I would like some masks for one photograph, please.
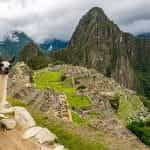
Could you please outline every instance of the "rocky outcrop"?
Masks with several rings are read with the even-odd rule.
[[[64,146],[59,144],[55,142],[57,138],[58,137],[46,128],[44,128],[36,126],[36,124],[34,120],[30,114],[25,108],[21,107],[10,107],[12,108],[8,108],[1,110],[0,114],[7,115],[10,117],[7,119],[1,119],[0,122],[1,129],[11,130],[15,130],[15,127],[17,130],[18,126],[22,133],[22,140],[31,140],[37,146],[36,150],[56,150],[56,149],[60,150],[64,150]],[[10,113],[15,115],[9,115]]]
[[[17,123],[20,127],[24,129],[29,128],[35,126],[36,123],[35,122],[30,114],[25,108],[21,107],[15,107],[14,110],[14,114],[15,112],[14,117]]]
[[[104,12],[101,8],[95,7],[90,10],[87,14],[82,17],[70,41],[68,48],[62,51],[54,52],[50,52],[50,57],[55,60],[62,60],[69,64],[80,65],[95,68],[101,72],[108,77],[112,77],[122,85],[122,86],[145,93],[145,95],[148,95],[149,88],[149,82],[150,82],[148,77],[149,73],[149,66],[150,58],[149,60],[150,52],[150,40],[146,39],[142,39],[135,37],[132,35],[121,31],[116,24],[115,24],[106,16]]]

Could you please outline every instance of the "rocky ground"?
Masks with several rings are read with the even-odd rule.
[[[1,130],[0,135],[0,150],[34,150],[38,149],[38,146],[31,141],[28,141],[22,140],[20,132],[16,130],[11,130],[13,131],[8,131],[2,132]]]
[[[0,139],[1,137],[0,145],[0,149],[3,150],[64,150],[64,146],[60,145],[57,143],[56,142],[57,136],[55,135],[46,128],[42,128],[42,127],[36,125],[36,123],[30,114],[25,108],[21,107],[8,107],[10,108],[5,108],[1,110],[0,111],[0,121],[1,131]],[[4,146],[5,144],[6,146],[6,147]]]

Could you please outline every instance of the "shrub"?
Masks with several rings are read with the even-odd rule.
[[[61,65],[65,64],[65,62],[60,60],[56,60],[58,61],[52,62],[53,65]]]
[[[13,106],[17,106],[26,107],[28,105],[26,103],[21,100],[16,99],[11,97],[8,97],[7,99],[9,103]]]
[[[66,76],[64,75],[63,74],[60,78],[61,82],[62,82],[66,80]]]
[[[147,123],[140,121],[138,122],[133,122],[128,125],[128,127],[139,139],[147,145],[150,145],[150,127],[145,124]]]

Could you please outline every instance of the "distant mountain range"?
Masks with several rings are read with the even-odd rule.
[[[150,39],[150,33],[144,33],[137,35],[137,37],[142,38]]]
[[[54,50],[62,49],[67,47],[68,43],[67,41],[57,40],[59,39],[55,39],[51,40],[47,40],[45,41],[41,44],[40,45],[41,48],[46,52]]]
[[[8,57],[17,56],[18,56],[20,52],[24,47],[30,43],[35,43],[32,38],[31,38],[26,34],[23,32],[13,31],[9,33],[4,37],[4,38],[0,40],[0,56]],[[62,49],[66,47],[68,43],[68,42],[56,39],[52,40],[47,40],[40,44],[36,43],[43,52],[46,53],[49,51],[53,50]]]
[[[9,33],[4,37],[4,39],[0,41],[0,54],[3,56],[8,57],[13,56],[17,56],[21,49],[26,45],[34,41],[24,33],[22,32],[13,31]]]

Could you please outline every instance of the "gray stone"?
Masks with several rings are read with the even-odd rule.
[[[22,136],[23,139],[28,139],[35,136],[42,128],[43,127],[41,127],[35,126],[37,127],[33,127],[26,130]]]
[[[54,150],[65,150],[64,146],[59,144],[55,144],[55,146]]]
[[[35,138],[38,142],[39,143],[41,144],[46,143],[54,143],[57,138],[56,135],[55,135],[48,130],[49,129],[43,128],[35,135],[34,139]]]
[[[15,128],[16,126],[16,121],[12,119],[2,119],[0,122],[0,124],[3,124],[6,128],[6,129],[10,130]]]
[[[15,119],[18,125],[23,129],[25,129],[35,126],[36,124],[34,120],[30,114],[25,108],[21,107],[15,107],[14,112],[15,110]]]

